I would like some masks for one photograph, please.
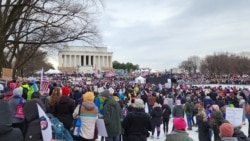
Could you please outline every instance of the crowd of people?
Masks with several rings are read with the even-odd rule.
[[[246,136],[241,130],[241,126],[234,127],[226,118],[226,111],[227,107],[242,108],[244,112],[242,116],[242,125],[246,124],[245,119],[250,123],[250,109],[248,106],[250,102],[250,93],[247,88],[227,87],[217,86],[219,87],[205,87],[176,85],[170,89],[160,84],[140,84],[130,83],[126,81],[115,81],[112,79],[93,80],[90,84],[85,83],[78,85],[67,83],[62,84],[55,81],[50,83],[48,95],[39,93],[39,86],[34,83],[34,81],[22,82],[12,81],[8,83],[8,90],[3,96],[0,101],[0,140],[31,141],[43,141],[37,105],[38,103],[44,111],[59,119],[67,130],[71,130],[74,119],[80,117],[81,121],[79,136],[72,135],[76,141],[94,141],[99,138],[106,141],[145,141],[149,138],[154,138],[159,139],[161,133],[164,133],[166,141],[192,141],[193,139],[188,135],[187,130],[194,130],[194,126],[199,128],[197,129],[199,141],[245,141],[249,140],[250,134],[250,127]],[[96,124],[96,119],[103,119],[107,133],[107,137],[98,137],[98,132]],[[17,112],[21,105],[23,108],[23,115]],[[170,127],[169,121],[173,120],[173,127]]]

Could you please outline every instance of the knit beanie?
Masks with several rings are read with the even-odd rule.
[[[70,92],[70,88],[66,87],[68,86],[63,86],[65,87],[62,87],[62,95],[65,96],[69,96]]]
[[[144,108],[144,103],[142,99],[137,98],[137,99],[134,100],[133,107],[136,108],[141,109],[139,108]]]
[[[111,95],[109,90],[104,90],[101,94],[102,97],[106,97],[107,98],[111,96],[109,95]]]
[[[20,96],[18,97],[22,96],[23,92],[23,89],[21,88],[15,88],[13,91],[13,95],[16,96]]]
[[[9,84],[10,89],[15,89],[16,87],[16,83],[12,82]]]
[[[185,130],[186,126],[186,122],[185,122],[184,118],[174,118],[173,122],[174,124],[174,129],[177,130]]]
[[[93,101],[94,100],[94,96],[95,97],[93,92],[86,92],[86,93],[82,95],[83,100],[86,101]]]
[[[229,123],[223,123],[220,127],[220,133],[222,137],[232,137],[234,132],[234,127]]]

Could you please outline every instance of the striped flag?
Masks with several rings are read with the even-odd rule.
[[[45,74],[43,68],[41,71],[40,87],[40,91],[44,94],[49,94],[49,79],[48,78]]]
[[[99,78],[99,76],[98,71],[96,65],[93,70],[94,72],[94,76],[98,78]]]

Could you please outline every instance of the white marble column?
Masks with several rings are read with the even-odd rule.
[[[83,58],[83,66],[87,65],[86,64],[86,55],[84,53]]]
[[[92,63],[93,67],[96,67],[96,55],[93,55],[93,65]]]
[[[83,55],[78,55],[79,58],[78,59],[79,66],[82,66],[81,61],[81,56]]]
[[[64,67],[68,66],[67,65],[67,54],[65,54],[64,57]]]
[[[103,55],[102,56],[102,67],[105,67],[105,60],[104,62],[105,59]]]
[[[88,64],[90,67],[91,63],[91,55],[88,55]]]
[[[97,68],[100,69],[100,57],[101,56],[97,55]]]
[[[111,63],[110,67],[113,68],[113,62],[112,55],[110,55],[110,63]]]

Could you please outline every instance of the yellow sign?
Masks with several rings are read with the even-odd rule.
[[[13,69],[9,68],[2,68],[2,79],[5,80],[12,80]]]

